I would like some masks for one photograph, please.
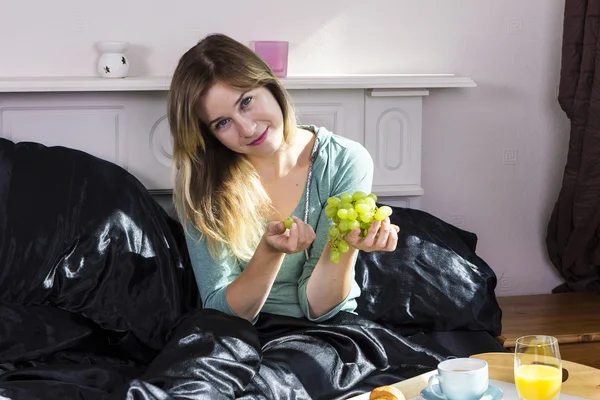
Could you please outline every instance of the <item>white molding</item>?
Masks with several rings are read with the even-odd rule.
[[[429,91],[425,89],[373,89],[368,92],[369,97],[423,97],[429,95]]]
[[[75,92],[130,91],[163,91],[168,89],[170,82],[170,78],[166,76],[158,76],[154,77],[138,77],[116,78],[86,77],[6,77],[0,78],[0,92],[16,93],[17,92]]]
[[[127,130],[127,117],[125,107],[117,105],[83,104],[78,105],[54,104],[43,105],[23,102],[23,104],[3,108],[0,103],[0,137],[6,138],[14,142],[28,141],[41,143],[47,146],[63,146],[78,149],[120,166],[129,172],[129,152],[128,143],[131,132]]]
[[[423,96],[397,96],[365,97],[365,128],[364,145],[371,155],[374,162],[373,192],[379,196],[419,196],[423,194],[423,190],[421,186],[422,138],[422,104]]]
[[[416,184],[412,185],[408,184],[409,185],[381,185],[373,187],[373,192],[379,197],[389,197],[420,196],[424,194],[424,190],[421,186]]]
[[[476,83],[468,77],[460,77],[450,74],[360,74],[362,75],[300,76],[289,76],[280,80],[287,90],[320,89],[420,89],[443,88],[462,88],[477,87]],[[170,76],[133,77],[119,78],[104,78],[91,76],[89,77],[0,77],[0,92],[8,93],[25,92],[85,92],[108,91],[168,91],[171,80]],[[401,94],[394,92],[396,96]]]
[[[294,76],[282,79],[282,82],[287,89],[384,89],[420,88],[422,89],[433,88],[461,88],[476,87],[476,83],[472,79],[465,77],[460,77],[450,74],[432,74],[428,75],[422,74],[364,74],[360,75],[313,76]]]

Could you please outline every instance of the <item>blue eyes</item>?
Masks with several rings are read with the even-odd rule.
[[[241,108],[244,109],[249,106],[253,99],[252,96],[251,96],[244,98],[241,102]],[[215,124],[215,129],[217,130],[221,129],[225,127],[229,121],[229,119],[223,119],[221,120]]]
[[[248,97],[246,98],[241,102],[242,106],[243,107],[247,107],[250,103],[252,101],[252,97]]]

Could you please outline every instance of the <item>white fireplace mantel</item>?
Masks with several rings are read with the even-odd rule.
[[[291,76],[281,79],[284,86],[290,90],[313,89],[403,89],[464,88],[477,86],[470,78],[460,77],[450,74],[349,74],[347,75],[307,75]],[[121,79],[117,78],[110,79],[91,76],[93,77],[0,77],[0,92],[85,92],[108,91],[164,91],[169,89],[171,76],[129,77]]]
[[[171,157],[171,139],[166,113],[166,94],[169,88],[170,76],[130,77],[122,79],[109,79],[97,77],[48,77],[0,78],[0,136],[16,141],[32,141],[50,145],[60,145],[85,151],[119,165],[134,175],[151,191],[166,192],[172,188],[170,177]],[[471,88],[477,86],[471,79],[448,74],[418,75],[383,74],[379,75],[293,76],[280,80],[290,92],[301,123],[326,127],[335,133],[362,143],[372,156],[375,166],[373,192],[393,203],[418,208],[419,198],[423,193],[421,180],[422,102],[431,90],[449,90],[455,88]]]

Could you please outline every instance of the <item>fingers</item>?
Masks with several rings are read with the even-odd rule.
[[[277,221],[272,221],[274,222],[269,222],[266,227],[266,231],[270,234],[275,235],[283,234],[286,230],[283,222],[281,221],[275,222]]]
[[[390,233],[392,230],[389,218],[385,218],[382,222],[377,238],[375,245],[375,247],[381,249],[385,249],[387,245],[388,241],[389,236],[390,238]]]
[[[398,241],[398,237],[399,227],[395,225],[390,225],[395,228],[390,230],[390,232],[387,243],[384,250],[390,252],[395,250],[397,246]],[[398,230],[395,229],[398,228]]]
[[[381,221],[374,220],[371,225],[366,236],[365,237],[362,241],[362,243],[366,246],[370,248],[371,247],[375,244],[376,236],[381,225]]]
[[[294,221],[293,225],[291,226],[296,226],[298,231],[298,235],[299,241],[303,242],[305,238],[306,232],[306,227],[300,219],[294,216],[291,217]]]
[[[286,252],[293,253],[304,250],[306,248],[314,241],[316,235],[312,227],[293,215],[292,218],[295,222],[291,225],[285,246],[286,248]]]
[[[383,251],[390,251],[390,252],[395,250],[398,242],[398,234],[400,230],[399,226],[390,223],[389,216],[382,221],[382,225],[377,238],[376,247]]]
[[[349,245],[355,248],[358,248],[358,245],[360,241],[359,233],[360,235],[360,229],[354,229],[347,234],[345,238]]]
[[[312,227],[304,222],[298,218],[292,215],[294,222],[298,227],[298,235],[299,239],[298,244],[300,245],[312,242],[315,236]]]
[[[346,237],[346,241],[353,247],[366,252],[377,251],[394,251],[396,248],[398,240],[398,233],[400,229],[398,226],[391,223],[389,218],[386,218],[382,221],[373,221],[365,237],[363,239],[360,235],[360,230],[351,231]]]
[[[292,216],[293,222],[288,230],[286,229],[284,223],[281,221],[267,223],[266,232],[266,238],[269,245],[273,248],[279,251],[290,254],[296,253],[304,250],[313,242],[316,237],[316,235],[311,225],[305,223],[297,217]]]
[[[295,221],[290,227],[286,245],[287,249],[287,250],[291,251],[297,247],[300,239],[299,227],[297,223]]]

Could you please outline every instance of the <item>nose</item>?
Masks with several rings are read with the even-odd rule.
[[[253,136],[255,132],[255,128],[257,124],[250,118],[244,117],[246,116],[241,116],[238,123],[240,128],[240,134],[244,136],[245,137],[251,137]]]

